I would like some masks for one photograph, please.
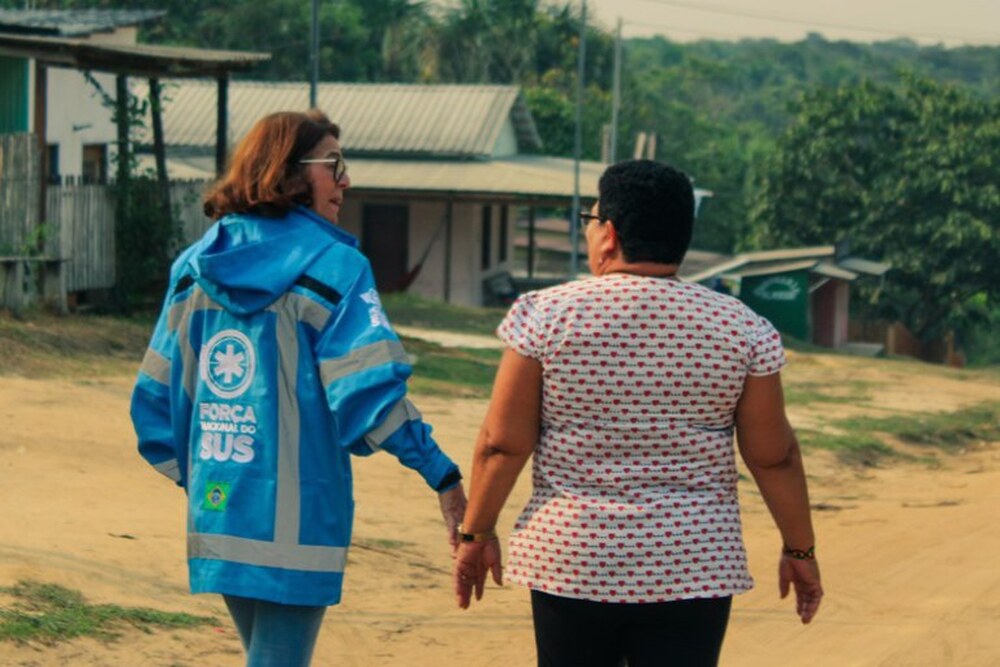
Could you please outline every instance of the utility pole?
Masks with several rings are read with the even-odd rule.
[[[614,164],[617,160],[618,127],[619,123],[619,114],[621,102],[621,78],[622,56],[622,18],[619,17],[617,23],[614,57],[612,119],[611,124],[610,157],[609,163]]]
[[[312,0],[312,29],[310,55],[310,63],[311,67],[310,80],[310,108],[317,108],[317,94],[319,67],[319,12],[318,10],[319,0]]]
[[[582,150],[582,117],[583,87],[585,72],[586,36],[587,0],[582,0],[582,9],[581,13],[576,98],[574,149],[574,190],[570,220],[570,280],[575,280],[579,271],[579,262],[578,251],[580,226],[578,220],[578,216],[581,207],[580,198],[580,162]]]

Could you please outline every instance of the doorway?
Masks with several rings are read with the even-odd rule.
[[[404,286],[408,262],[408,206],[395,204],[364,204],[362,215],[362,250],[372,264],[377,288],[380,292],[400,291]]]

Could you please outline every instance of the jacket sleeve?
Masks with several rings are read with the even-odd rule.
[[[440,449],[431,436],[431,428],[424,423],[419,412],[406,398],[406,382],[412,372],[408,357],[383,312],[369,265],[365,263],[318,340],[316,353],[328,405],[333,416],[338,444],[357,454],[367,454],[381,450],[391,453],[404,465],[418,472],[432,489],[443,491],[453,487],[461,478],[458,468]]]
[[[170,393],[172,356],[172,336],[168,329],[168,318],[172,285],[156,325],[155,330],[140,367],[137,380],[132,394],[130,414],[138,440],[138,450],[141,456],[159,472],[181,486],[185,486],[183,471],[179,463],[172,422]]]

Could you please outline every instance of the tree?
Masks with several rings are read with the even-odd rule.
[[[893,268],[875,305],[880,314],[899,319],[925,341],[951,329],[965,330],[984,309],[974,304],[984,298],[995,308],[1000,301],[1000,142],[1000,100],[975,98],[968,90],[905,74],[898,86],[867,83],[811,92],[800,101],[793,124],[778,142],[776,151],[764,167],[751,220],[758,246],[830,244],[848,240],[854,253],[890,262]]]

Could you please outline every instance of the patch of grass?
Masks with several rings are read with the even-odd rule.
[[[59,317],[39,312],[30,312],[21,318],[0,314],[0,374],[41,378],[67,376],[96,376],[134,373],[143,355],[154,325],[151,315],[129,318],[121,317],[81,315]]]
[[[117,639],[123,626],[132,626],[146,632],[152,632],[153,628],[187,628],[217,623],[215,618],[167,612],[146,608],[130,608],[117,605],[89,605],[80,592],[57,585],[28,581],[21,581],[12,587],[0,588],[0,592],[14,598],[9,607],[0,607],[0,640],[24,643],[33,641],[49,644],[87,636],[106,641]]]
[[[810,430],[800,430],[798,434],[799,439],[805,448],[813,447],[834,451],[842,462],[852,465],[868,467],[876,467],[886,459],[901,457],[898,452],[873,435],[853,432],[835,434],[826,432]]]
[[[478,398],[485,398],[489,396],[501,355],[501,350],[485,349],[474,349],[443,347],[434,343],[406,337],[403,341],[407,353],[415,357],[414,374],[410,381],[410,387],[415,393]]]
[[[839,421],[835,426],[855,432],[870,432],[890,434],[909,444],[939,448],[951,452],[961,451],[982,442],[1000,442],[1000,404],[988,403],[949,413],[898,415],[882,418],[856,418]]]
[[[860,417],[837,420],[831,423],[837,433],[811,430],[800,430],[799,436],[803,446],[834,450],[843,461],[854,465],[875,466],[889,458],[903,459],[933,467],[939,466],[941,462],[932,456],[918,456],[895,449],[883,440],[883,436],[893,436],[904,443],[940,449],[948,453],[958,453],[984,442],[1000,442],[1000,404],[988,403],[949,413],[896,415],[882,418]]]
[[[788,383],[784,389],[785,401],[787,405],[804,405],[816,402],[837,403],[845,404],[866,402],[871,399],[869,382],[856,381],[845,384],[827,384],[807,382],[803,383]]]
[[[367,549],[394,550],[404,549],[413,546],[413,543],[399,540],[380,538],[354,538],[351,545]]]
[[[492,335],[506,313],[506,308],[475,308],[452,305],[404,293],[393,293],[382,295],[382,303],[392,324],[447,330],[460,333]]]

